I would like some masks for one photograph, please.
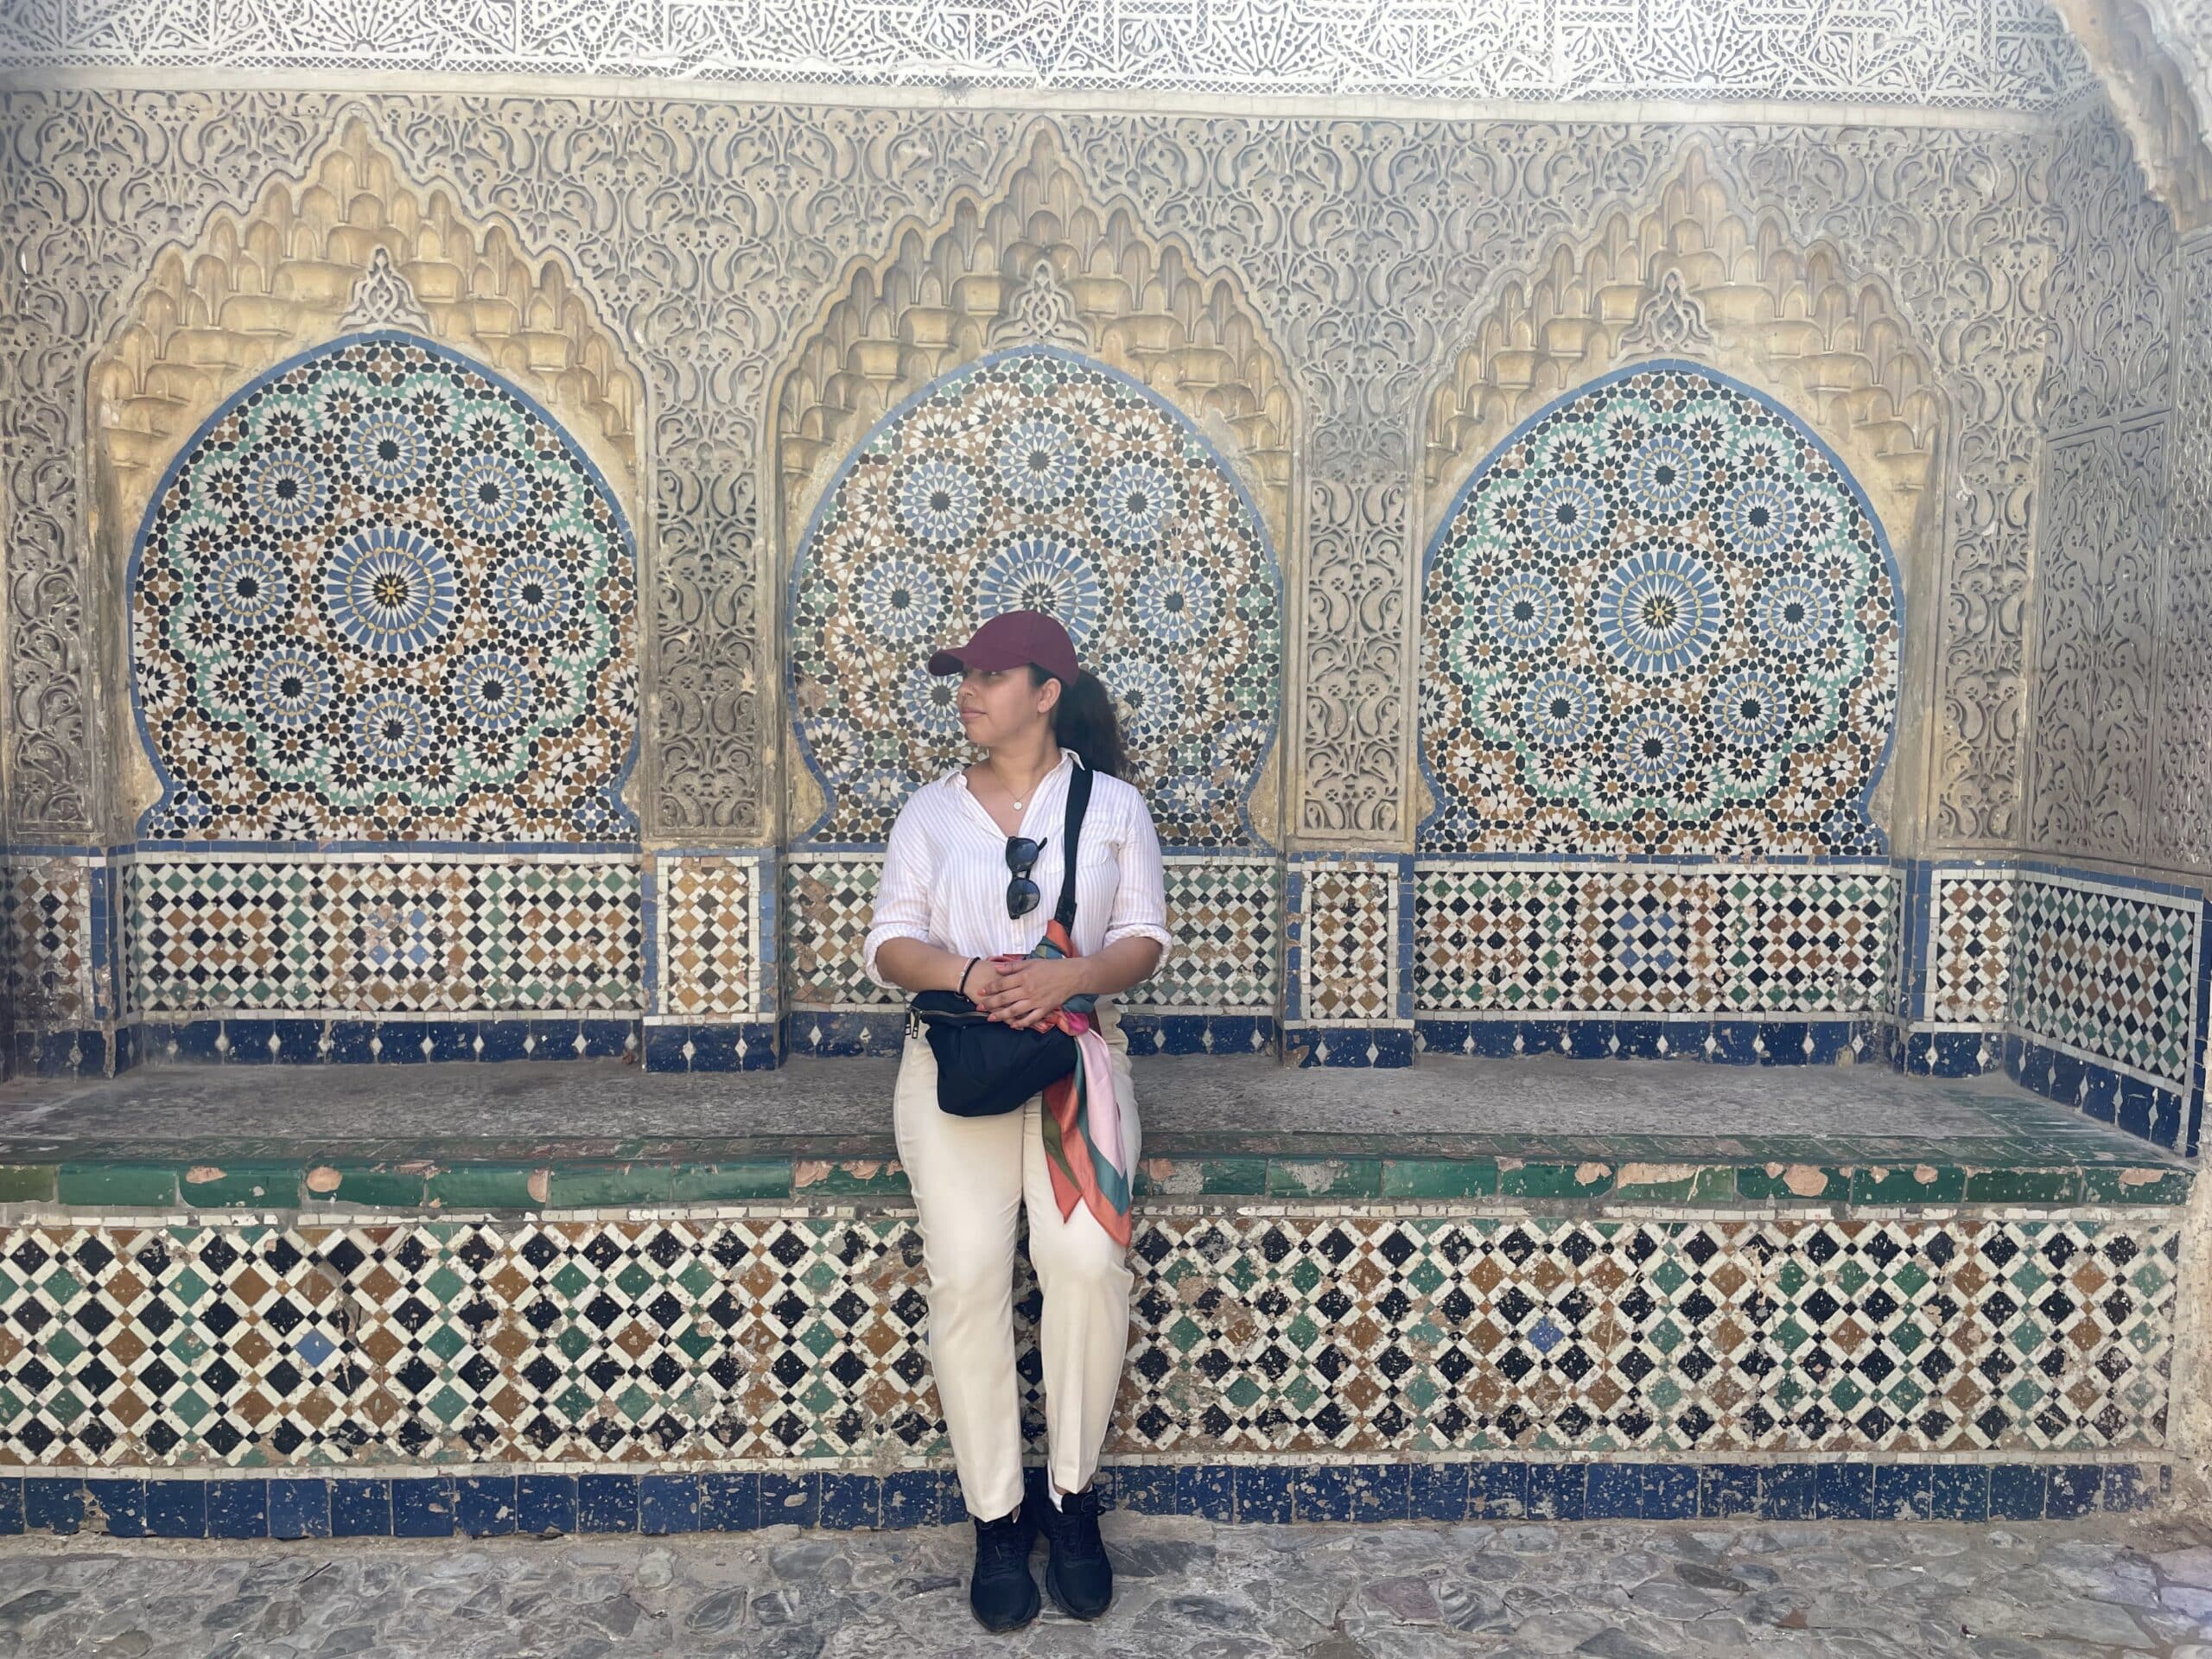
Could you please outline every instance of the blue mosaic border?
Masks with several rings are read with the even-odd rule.
[[[151,1020],[116,1029],[118,1044],[131,1039],[132,1060],[150,1059],[174,1041],[177,1063],[236,1065],[417,1065],[430,1061],[543,1061],[615,1058],[637,1048],[639,1023],[636,1017],[586,1017],[574,1014],[529,1018],[502,1016],[486,1019],[393,1016],[379,1019],[321,1020],[311,1018],[252,1017],[169,1022]],[[525,1041],[534,1035],[537,1046],[526,1049]],[[579,1034],[584,1040],[581,1053],[575,1045]],[[382,1038],[381,1053],[372,1044]]]
[[[2201,881],[2167,880],[2117,873],[2083,865],[2024,856],[2010,861],[2010,867],[2016,874],[2048,876],[2083,882],[2158,897],[2200,901],[2205,897]]]
[[[1281,1024],[1271,1014],[1179,1014],[1124,1011],[1119,1020],[1133,1055],[1174,1057],[1276,1055],[1286,1039]],[[785,1059],[880,1057],[899,1054],[905,1041],[906,1016],[902,1008],[868,1010],[792,1010],[781,1022]]]
[[[2202,1103],[2202,1088],[2188,1097],[2177,1090],[2158,1088],[2138,1077],[2012,1033],[2005,1037],[2004,1070],[2009,1077],[2026,1089],[2164,1147],[2197,1154]]]
[[[31,1027],[17,1029],[10,1035],[10,1075],[58,1078],[97,1078],[127,1071],[138,1062],[137,1027],[125,1026],[111,1029],[103,1027]]]
[[[1869,1063],[1889,1059],[1895,1027],[1883,1018],[1811,1020],[1798,1016],[1710,1018],[1707,1016],[1622,1018],[1601,1014],[1585,1016],[1471,1018],[1421,1017],[1414,1024],[1425,1051],[1443,1055],[1503,1058],[1649,1059],[1740,1065],[1834,1065],[1846,1054]],[[1707,1052],[1708,1035],[1715,1046]]]
[[[721,1072],[777,1069],[784,1058],[782,1028],[776,1020],[705,1022],[652,1025],[644,1027],[643,1068],[651,1072]]]
[[[1101,1509],[1236,1523],[1663,1520],[2031,1522],[2151,1511],[2171,1495],[2171,1466],[2161,1464],[1930,1464],[1827,1461],[1728,1463],[1478,1461],[1421,1464],[1107,1465],[1098,1474]],[[740,1532],[785,1524],[839,1531],[957,1524],[968,1517],[952,1472],[918,1469],[893,1473],[512,1474],[214,1479],[35,1476],[0,1478],[0,1534],[181,1539],[423,1538]]]
[[[553,1016],[540,1019],[343,1020],[257,1019],[17,1032],[13,1051],[16,1072],[52,1078],[121,1075],[174,1038],[179,1063],[239,1065],[411,1065],[423,1062],[599,1059],[636,1052],[649,1072],[691,1072],[771,1069],[798,1060],[895,1056],[904,1044],[904,1013],[797,1011],[779,1020],[676,1023]],[[1268,1015],[1126,1015],[1122,1022],[1135,1056],[1280,1057],[1296,1065],[1388,1069],[1413,1065],[1419,1052],[1498,1058],[1649,1059],[1745,1065],[1833,1065],[1856,1043],[1860,1063],[1892,1063],[1909,1046],[1908,1070],[1943,1077],[1976,1077],[1989,1070],[1972,1058],[1984,1038],[1980,1033],[1915,1033],[1903,1043],[1888,1020],[1619,1019],[1608,1016],[1479,1020],[1426,1018],[1404,1026],[1287,1025]],[[2054,1058],[2140,1091],[2147,1086],[2050,1050]],[[2075,1081],[2069,1073],[2057,1098],[2074,1104]],[[373,1055],[369,1040],[385,1036],[385,1052]],[[535,1031],[538,1046],[526,1052],[523,1039]],[[330,1027],[330,1052],[321,1047],[325,1025]],[[581,1055],[573,1047],[580,1030],[587,1041]]]
[[[895,1056],[904,1044],[905,1015],[902,1011],[838,1012],[799,1010],[774,1020],[681,1022],[569,1015],[482,1020],[403,1017],[378,1020],[251,1018],[19,1031],[13,1035],[12,1064],[16,1075],[86,1078],[120,1075],[175,1042],[179,1065],[408,1065],[439,1062],[597,1059],[635,1053],[649,1072],[698,1072],[773,1069],[796,1059]],[[1287,1038],[1274,1016],[1129,1014],[1122,1018],[1133,1054],[1140,1056],[1280,1056]],[[1411,1064],[1410,1029],[1380,1033],[1405,1048],[1404,1064]],[[1329,1027],[1330,1042],[1362,1034],[1356,1029]],[[385,1039],[380,1054],[370,1046],[378,1035]],[[538,1040],[534,1051],[523,1046],[533,1032]],[[581,1054],[574,1047],[580,1032],[586,1040]]]
[[[1946,1028],[1936,1030],[1915,1030],[1906,1033],[1897,1052],[1897,1065],[1908,1073],[1950,1079],[1974,1077],[2004,1070],[2006,1036],[2001,1027],[1980,1028]]]
[[[1286,1062],[1302,1068],[1321,1066],[1350,1069],[1391,1069],[1412,1066],[1416,1054],[1416,1029],[1413,1022],[1394,1025],[1303,1024],[1286,1026],[1283,1040]]]

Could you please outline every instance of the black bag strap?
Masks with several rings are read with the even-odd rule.
[[[1077,757],[1069,786],[1063,841],[1065,871],[1062,888],[1054,918],[1072,938],[1072,926],[1077,906],[1077,888],[1081,831],[1092,791],[1093,772]]]

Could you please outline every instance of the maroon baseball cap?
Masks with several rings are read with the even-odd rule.
[[[1071,686],[1081,674],[1073,645],[1064,626],[1050,615],[1033,610],[1014,610],[985,621],[964,646],[938,651],[927,663],[929,673],[940,676],[963,673],[969,671],[996,671],[1032,664]]]

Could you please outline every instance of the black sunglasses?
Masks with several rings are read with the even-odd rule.
[[[1030,879],[1030,873],[1040,855],[1045,842],[1020,836],[1008,836],[1005,850],[1005,861],[1013,877],[1007,889],[1006,901],[1009,919],[1019,919],[1035,909],[1042,898],[1037,884]]]

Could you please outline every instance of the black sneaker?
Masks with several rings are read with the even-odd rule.
[[[1027,1564],[1036,1533],[1024,1505],[1008,1516],[992,1522],[976,1520],[976,1558],[969,1588],[969,1601],[976,1618],[988,1630],[999,1634],[1020,1629],[1033,1621],[1042,1609],[1039,1592]]]
[[[1056,1606],[1071,1618],[1085,1621],[1097,1618],[1107,1611],[1113,1595],[1113,1573],[1098,1529],[1098,1497],[1095,1487],[1062,1497],[1057,1509],[1047,1500],[1039,1514],[1050,1548],[1045,1584]]]

